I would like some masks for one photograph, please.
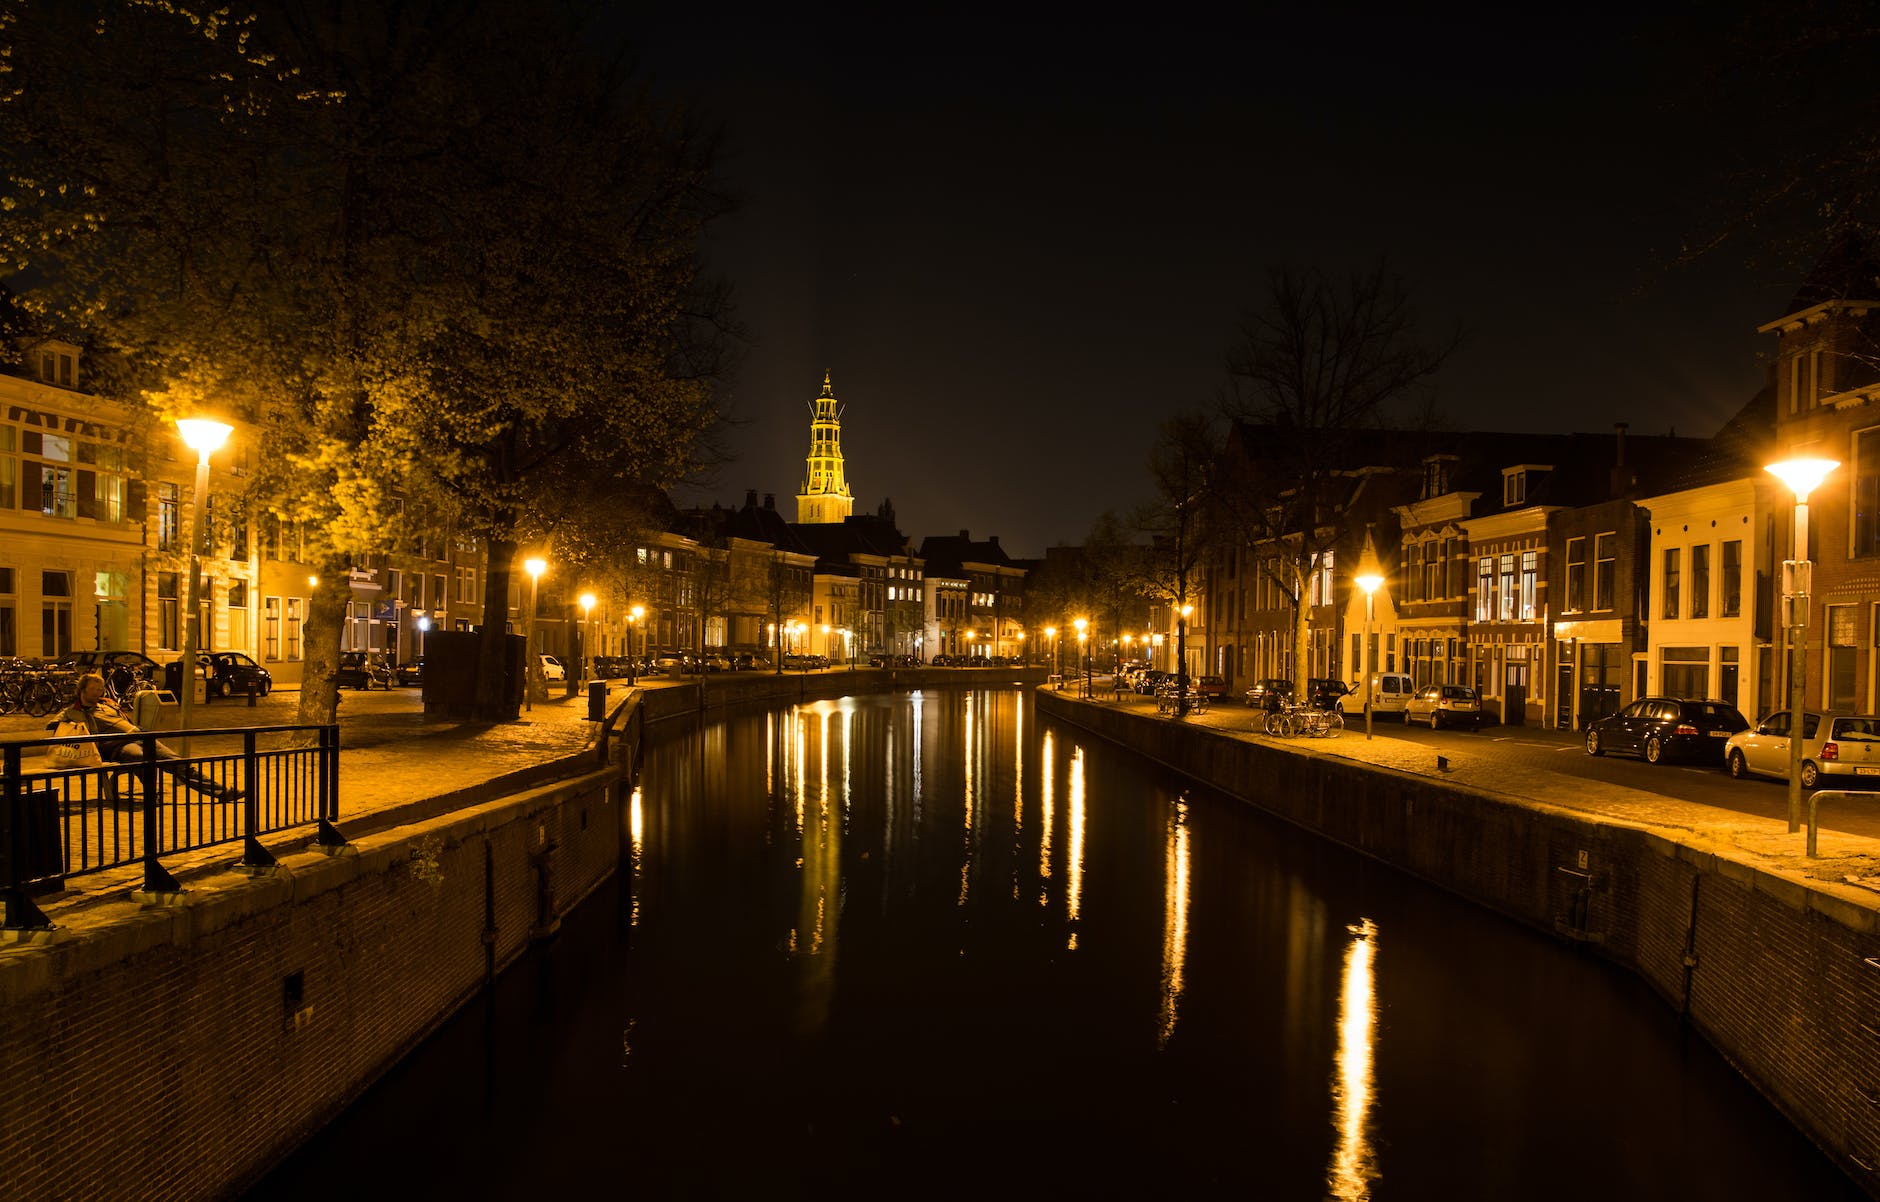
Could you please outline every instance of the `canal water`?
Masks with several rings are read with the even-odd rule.
[[[556,940],[515,967],[252,1194],[272,1198],[504,1197],[600,1188],[613,1197],[1113,1197],[1234,1195],[1266,1199],[1851,1199],[1863,1196],[1640,983],[1604,964],[1035,715],[1024,693],[994,689],[858,698],[730,717],[653,750],[622,835],[631,869],[569,917]]]

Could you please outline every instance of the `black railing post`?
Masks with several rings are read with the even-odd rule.
[[[339,727],[334,723],[321,726],[317,766],[319,823],[316,844],[321,850],[331,852],[347,846],[347,841],[336,825],[338,814],[339,764]]]
[[[240,866],[250,871],[268,871],[277,867],[276,858],[259,842],[258,831],[260,827],[257,771],[256,736],[253,731],[244,733],[243,774],[244,793],[242,807],[242,821],[244,850]],[[252,682],[250,688],[250,704],[254,703]]]
[[[0,799],[0,864],[5,866],[0,873],[0,895],[4,896],[4,925],[6,929],[49,929],[54,925],[26,893],[24,876],[25,838],[21,829],[26,794],[23,786],[20,744],[12,743],[4,746],[4,784]]]
[[[144,756],[141,768],[144,787],[144,830],[143,861],[144,875],[143,892],[152,894],[184,892],[182,887],[160,862],[158,856],[161,843],[159,807],[161,802],[155,745],[158,739],[154,733],[144,732],[138,736]]]

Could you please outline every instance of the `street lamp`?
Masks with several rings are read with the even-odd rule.
[[[1177,690],[1176,709],[1177,715],[1185,715],[1187,710],[1188,675],[1186,669],[1186,650],[1185,641],[1187,622],[1193,611],[1193,604],[1185,603],[1180,606],[1177,630],[1176,671]]]
[[[1086,698],[1091,695],[1087,651],[1087,619],[1080,617],[1073,620],[1073,625],[1076,629],[1079,649],[1080,670],[1084,678],[1080,696]]]
[[[1767,466],[1766,470],[1783,481],[1795,495],[1792,558],[1783,563],[1783,600],[1791,644],[1788,806],[1788,832],[1795,833],[1801,825],[1801,765],[1804,728],[1806,631],[1811,587],[1812,564],[1808,557],[1808,496],[1840,463],[1834,460],[1798,457]],[[1807,839],[1807,855],[1815,855],[1816,829],[1811,821]]]
[[[1052,658],[1053,676],[1057,678],[1057,687],[1061,692],[1061,669],[1059,665],[1057,636],[1058,632],[1056,626],[1046,626],[1045,632],[1050,641]]]
[[[597,600],[592,592],[583,592],[578,599],[583,611],[583,620],[581,646],[581,680],[585,682],[591,660],[589,645],[591,630],[591,612]]]
[[[201,595],[199,554],[203,536],[209,477],[209,458],[212,453],[223,446],[232,431],[232,425],[210,419],[181,419],[176,422],[183,442],[199,454],[194,486],[194,506],[188,563],[187,610],[183,654],[183,672],[179,686],[179,729],[188,730],[201,643]]]
[[[525,710],[532,712],[532,700],[540,665],[534,646],[533,639],[540,575],[544,573],[547,565],[544,559],[533,557],[524,561],[524,567],[531,580],[531,589],[529,605],[525,626]]]
[[[635,631],[644,616],[644,607],[636,604],[630,608],[629,614],[628,651],[629,673],[629,686],[633,687],[637,681],[637,666],[640,652],[635,646]]]
[[[1371,636],[1375,590],[1384,582],[1384,578],[1376,573],[1357,576],[1355,581],[1365,594],[1365,615],[1360,667],[1365,684],[1365,715],[1367,740],[1372,739],[1373,723],[1373,685]]]
[[[823,636],[823,649],[822,656],[825,661],[829,659],[831,626],[825,623],[821,625],[821,632]]]

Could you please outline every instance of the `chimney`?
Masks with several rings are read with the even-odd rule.
[[[992,548],[998,548],[999,542],[999,536],[995,535],[989,537],[988,541]]]
[[[775,510],[774,498],[774,494],[766,493],[763,499],[763,505],[766,510]]]
[[[757,503],[757,493],[755,489],[748,489],[744,507],[748,509],[755,508]]]
[[[1614,425],[1616,444],[1615,463],[1609,474],[1609,496],[1616,499],[1631,495],[1637,483],[1636,474],[1625,466],[1625,438],[1628,428],[1628,423],[1620,422]]]
[[[970,535],[968,529],[962,529],[959,534],[959,537],[962,542],[970,542]]]
[[[1625,464],[1625,438],[1628,428],[1628,423],[1619,422],[1614,425],[1616,440],[1616,457],[1615,466],[1622,469]]]

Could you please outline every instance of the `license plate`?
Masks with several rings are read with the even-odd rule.
[[[1718,738],[1729,738],[1729,732],[1718,730],[1712,730],[1708,732],[1709,737]]]
[[[1856,775],[1873,776],[1880,776],[1880,767],[1856,767],[1855,771]]]

